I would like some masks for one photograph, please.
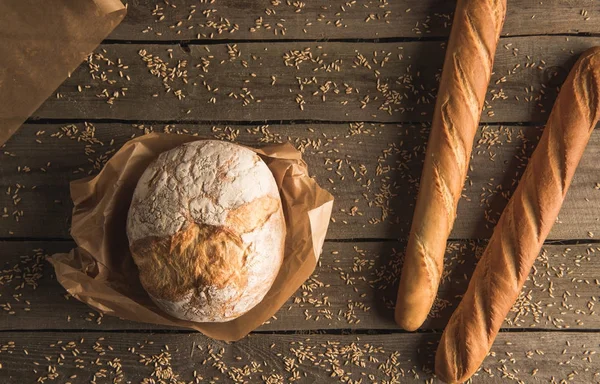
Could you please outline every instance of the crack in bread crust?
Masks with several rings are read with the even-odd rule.
[[[433,260],[424,245],[420,238],[417,236],[415,240],[418,246],[418,248],[422,256],[422,260],[425,266],[429,279],[430,288],[435,289],[434,285],[436,285],[439,280],[439,272],[436,265],[435,260]]]
[[[478,121],[480,112],[479,101],[476,95],[476,90],[472,84],[470,79],[465,72],[462,63],[463,58],[459,55],[455,53],[453,56],[454,66],[455,71],[460,87],[457,87],[457,92],[464,96],[464,100],[471,113],[470,115],[473,121]],[[452,116],[447,113],[443,120],[452,122]],[[454,104],[455,108],[456,104]]]
[[[453,220],[455,212],[455,207],[453,195],[451,188],[443,177],[438,163],[434,159],[433,165],[435,185],[439,195],[443,202],[448,220]],[[418,237],[417,233],[415,236]]]
[[[448,111],[449,101],[446,101],[441,108],[441,114],[443,123],[445,128],[443,132],[447,140],[447,144],[451,151],[456,161],[458,171],[461,179],[465,177],[468,160],[464,143],[458,134],[452,118],[452,114]]]
[[[493,55],[485,43],[480,31],[475,24],[472,18],[470,10],[466,10],[465,15],[466,25],[480,54],[483,59],[485,64],[483,67],[486,72],[486,76],[489,76],[489,73],[492,69],[493,59]]]
[[[247,274],[243,267],[249,251],[248,245],[243,244],[241,237],[226,228],[193,223],[189,223],[186,228],[172,236],[147,238],[136,241],[131,247],[132,255],[140,273],[140,279],[145,289],[150,295],[167,300],[177,300],[193,289],[204,286],[213,286],[221,289],[228,285],[243,288],[247,283]]]

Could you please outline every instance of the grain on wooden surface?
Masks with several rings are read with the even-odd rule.
[[[447,36],[452,19],[455,3],[450,1],[434,0],[375,1],[369,0],[334,0],[326,2],[254,0],[221,0],[217,1],[177,0],[161,1],[151,0],[129,1],[127,16],[108,38],[112,39],[135,40],[249,39],[319,39],[413,37],[417,38]],[[589,32],[600,33],[600,5],[592,0],[572,0],[568,2],[557,0],[514,0],[509,4],[503,34],[517,35]]]
[[[59,118],[82,119],[103,118],[168,121],[227,121],[294,120],[411,122],[431,120],[444,51],[444,41],[374,43],[312,42],[254,43],[191,45],[185,49],[178,45],[134,44],[118,44],[102,45],[95,51],[111,62],[95,60],[101,67],[94,76],[104,76],[116,82],[110,84],[100,78],[93,78],[86,65],[81,66],[34,114],[32,118]],[[535,36],[501,39],[497,50],[493,75],[482,117],[483,122],[545,122],[559,87],[580,52],[600,43],[600,37]],[[119,63],[126,68],[123,78],[119,74]]]
[[[11,384],[27,382],[98,383],[110,382],[115,383],[135,382],[144,384],[165,383],[174,384],[236,382],[287,383],[291,382],[306,383],[433,383],[433,359],[440,334],[340,335],[307,334],[303,335],[278,335],[262,334],[252,335],[238,342],[228,344],[208,339],[198,334],[144,334],[47,332],[41,333],[19,332],[7,332],[0,335],[0,358],[4,383]],[[533,333],[500,333],[482,367],[474,377],[474,382],[486,383],[513,382],[593,383],[600,380],[598,357],[600,338],[599,334],[579,333],[560,334],[545,332]]]
[[[164,40],[166,44],[107,44],[99,47],[33,118],[189,121],[244,121],[243,125],[192,126],[180,124],[133,127],[129,124],[38,124],[25,126],[0,152],[0,237],[68,239],[70,208],[67,182],[96,172],[128,138],[150,131],[187,132],[255,145],[291,139],[303,152],[318,181],[336,195],[336,209],[328,238],[403,238],[407,234],[428,129],[426,125],[315,124],[256,126],[250,120],[297,120],[418,122],[430,120],[453,3],[436,0],[391,2],[363,0],[319,3],[290,0],[160,0],[141,0],[129,3],[129,16],[110,38],[118,40]],[[72,241],[32,242],[0,242],[0,356],[1,382],[122,383],[268,382],[432,382],[432,358],[440,333],[355,335],[345,333],[395,329],[391,309],[404,244],[396,242],[326,242],[318,270],[261,331],[300,331],[308,334],[255,334],[232,345],[210,340],[199,334],[130,322],[100,315],[64,293],[44,259],[45,255],[73,247]],[[512,331],[501,333],[475,380],[479,382],[600,382],[597,355],[600,345],[598,332],[563,332],[600,329],[597,310],[600,265],[598,244],[584,245],[546,245],[504,327]],[[483,122],[543,122],[576,54],[600,42],[596,37],[538,37],[502,38],[483,116]],[[540,132],[537,127],[482,127],[471,169],[453,238],[487,238]],[[600,2],[590,0],[516,0],[510,4],[504,34],[599,33]],[[551,237],[589,239],[600,233],[598,158],[600,136],[595,132]],[[447,254],[448,271],[427,329],[441,329],[464,291],[484,241],[450,241]],[[241,40],[330,39],[377,39],[383,37],[426,38],[418,42],[316,42],[248,43]],[[198,45],[208,39],[227,39],[223,44]],[[154,335],[137,330],[165,332]],[[530,332],[511,332],[524,327]]]
[[[393,320],[393,308],[405,244],[394,242],[341,243],[326,242],[319,264],[314,273],[272,319],[257,330],[262,331],[280,331],[336,329],[369,330],[398,329]],[[67,251],[75,245],[70,242],[5,242],[0,244],[2,250],[0,266],[0,330],[32,330],[55,329],[85,330],[172,329],[176,328],[121,320],[111,316],[101,316],[84,304],[69,296],[56,280],[51,266],[44,261],[44,255]],[[504,328],[533,328],[557,330],[600,329],[599,303],[600,297],[600,260],[597,256],[600,252],[600,244],[576,245],[546,245],[540,254],[517,302],[507,317]],[[473,241],[449,242],[447,249],[444,278],[433,310],[422,328],[442,330],[465,290],[477,260],[486,243]]]
[[[69,195],[68,182],[98,172],[109,157],[134,135],[141,135],[150,131],[197,134],[204,138],[217,138],[255,146],[276,142],[289,141],[302,151],[312,173],[323,187],[332,192],[336,199],[328,239],[371,238],[403,239],[408,235],[428,132],[427,126],[364,124],[360,123],[342,124],[248,125],[173,125],[87,124],[79,123],[70,125],[44,124],[25,125],[6,145],[0,154],[0,210],[7,209],[0,216],[0,237],[43,238],[69,238],[69,224],[72,206]],[[482,126],[477,136],[465,191],[458,207],[458,216],[451,239],[488,238],[524,167],[540,132],[540,128],[513,126]],[[600,155],[600,132],[594,132],[579,167],[558,219],[548,239],[594,239],[600,232],[600,192],[595,186],[600,180],[596,158]]]

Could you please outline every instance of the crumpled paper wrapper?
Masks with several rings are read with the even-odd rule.
[[[126,10],[120,0],[9,0],[0,2],[0,106],[0,147],[36,109],[37,109],[120,22],[125,16]]]
[[[321,188],[309,177],[306,163],[301,159],[301,153],[290,144],[273,145],[257,149],[250,148],[261,156],[273,174],[280,191],[287,229],[283,264],[273,285],[261,303],[237,319],[222,323],[201,323],[179,320],[163,312],[155,305],[141,286],[137,270],[129,251],[126,233],[126,218],[136,184],[147,166],[161,153],[187,142],[198,140],[196,136],[152,133],[129,141],[111,158],[97,176],[71,182],[71,194],[74,204],[71,233],[78,247],[67,254],[55,254],[49,260],[54,266],[57,279],[72,296],[105,314],[136,321],[195,329],[213,338],[228,341],[238,340],[270,319],[312,273],[316,266],[325,238],[333,206],[333,196]]]

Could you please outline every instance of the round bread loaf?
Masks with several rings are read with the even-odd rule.
[[[174,317],[197,322],[223,322],[239,317],[260,302],[271,287],[282,264],[285,238],[285,225],[281,201],[273,175],[257,154],[246,148],[222,141],[208,140],[188,143],[163,153],[147,168],[138,182],[128,214],[127,231],[131,253],[139,270],[141,283],[152,299],[159,307]]]

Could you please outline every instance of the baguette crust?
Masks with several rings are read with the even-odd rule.
[[[459,0],[457,6],[444,64],[420,185],[399,288],[395,314],[396,321],[400,327],[410,331],[417,329],[425,320],[434,302],[442,273],[446,242],[455,220],[457,204],[466,178],[472,147],[492,70],[494,55],[506,13],[506,0]]]
[[[504,210],[487,247],[473,274],[466,293],[445,329],[436,354],[436,375],[449,384],[463,382],[475,373],[489,351],[506,316],[517,298],[550,230],[558,214],[577,166],[592,132],[600,117],[600,48],[593,48],[584,53],[571,71],[558,96],[541,139],[531,158],[514,194]]]

